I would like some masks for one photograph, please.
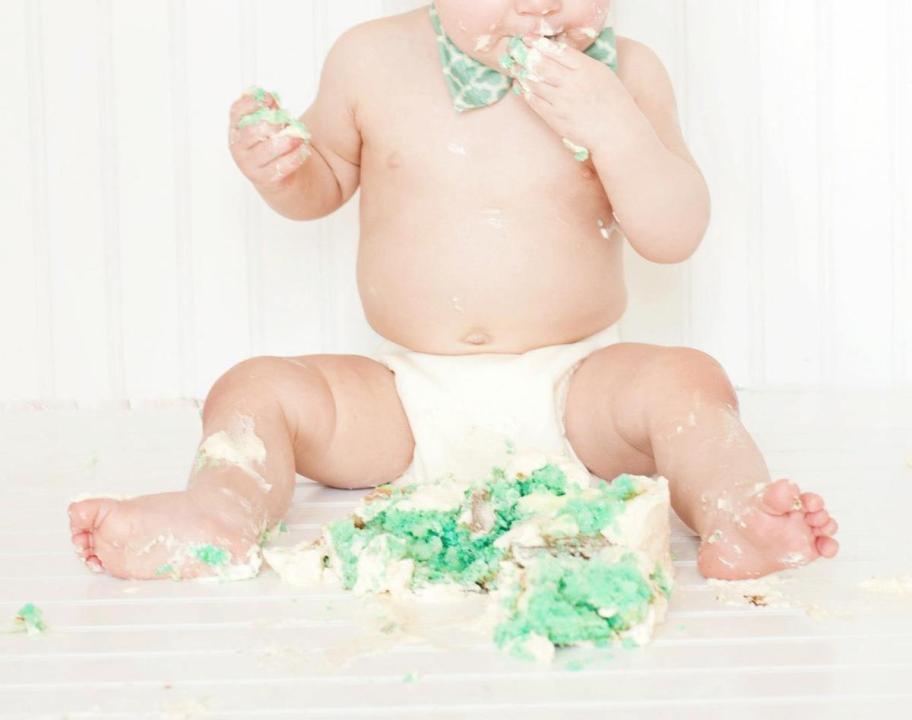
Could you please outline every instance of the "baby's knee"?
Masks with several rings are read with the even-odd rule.
[[[665,399],[683,396],[695,403],[706,402],[720,402],[728,406],[733,410],[738,411],[738,400],[736,392],[725,370],[717,360],[705,352],[693,348],[683,347],[667,347],[653,357],[644,370],[657,394]]]
[[[226,406],[239,408],[243,406],[250,410],[261,410],[271,408],[282,413],[290,425],[296,424],[301,407],[313,408],[312,415],[324,418],[331,416],[333,403],[332,393],[328,383],[319,368],[300,360],[273,356],[259,356],[242,361],[225,372],[216,382],[208,394],[203,409],[203,416],[223,410]]]

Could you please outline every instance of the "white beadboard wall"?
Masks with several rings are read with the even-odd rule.
[[[357,210],[355,202],[326,220],[300,225],[271,213],[235,168],[226,148],[229,104],[252,82],[280,91],[291,110],[302,111],[313,98],[322,61],[334,38],[356,22],[420,6],[415,0],[1,0],[0,5],[0,64],[5,70],[5,90],[0,99],[0,216],[4,221],[0,247],[0,405],[99,405],[202,397],[220,373],[244,358],[260,354],[371,353],[378,339],[363,319],[355,284]],[[699,347],[719,358],[739,387],[828,386],[912,386],[912,56],[905,45],[912,34],[912,3],[901,0],[616,0],[618,31],[650,44],[666,62],[678,93],[682,125],[712,189],[714,209],[712,227],[696,256],[680,266],[655,266],[628,254],[632,306],[623,323],[624,339]]]

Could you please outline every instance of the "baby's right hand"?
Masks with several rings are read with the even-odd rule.
[[[274,190],[283,188],[310,154],[309,146],[303,138],[281,133],[289,127],[289,123],[275,124],[265,120],[241,127],[241,120],[259,110],[280,110],[279,105],[273,95],[266,93],[261,95],[262,101],[250,94],[245,93],[231,105],[230,116],[229,146],[232,156],[240,170],[259,190]]]

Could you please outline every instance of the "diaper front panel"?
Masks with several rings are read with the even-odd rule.
[[[540,348],[521,354],[434,355],[413,352],[390,345],[377,358],[395,373],[396,386],[415,438],[415,453],[412,465],[401,481],[424,481],[450,476],[465,480],[487,477],[493,467],[503,467],[514,453],[532,451],[565,456],[567,460],[581,465],[566,440],[563,427],[563,415],[569,378],[574,368],[594,350],[616,341],[616,332],[610,329],[577,343]]]

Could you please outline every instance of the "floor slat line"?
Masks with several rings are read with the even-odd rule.
[[[651,643],[651,647],[686,647],[690,646],[715,647],[749,646],[754,645],[825,643],[835,640],[891,640],[912,638],[912,633],[885,633],[876,635],[865,634],[814,636],[789,635],[743,638],[658,638]],[[70,659],[87,658],[121,658],[154,657],[159,658],[209,656],[217,657],[234,656],[244,652],[236,649],[230,650],[211,650],[125,651],[26,653],[4,653],[0,661],[9,660],[42,660],[62,658]],[[421,654],[436,655],[440,648],[416,645],[392,648],[386,652],[397,654]],[[481,652],[490,650],[490,646],[486,642],[473,645],[463,645],[463,649]],[[313,656],[317,657],[321,651],[316,651]]]
[[[664,676],[721,674],[725,675],[762,674],[770,675],[790,673],[817,674],[836,670],[893,670],[912,667],[912,661],[895,663],[838,663],[817,666],[787,665],[772,667],[760,665],[756,666],[685,668],[607,668],[595,670],[583,669],[575,671],[563,670],[577,677],[615,675],[619,676],[658,675]],[[326,675],[307,677],[302,675],[291,678],[230,678],[223,681],[210,681],[176,680],[170,682],[173,687],[189,687],[229,685],[241,685],[272,686],[323,683],[343,685],[352,681],[351,677]],[[422,681],[460,682],[465,681],[487,681],[493,678],[520,678],[524,679],[553,678],[557,673],[552,669],[542,671],[529,669],[521,672],[500,671],[496,672],[474,673],[465,672],[440,674],[420,672]],[[148,681],[110,682],[88,680],[78,683],[39,682],[35,683],[11,683],[0,686],[0,695],[10,690],[70,689],[87,687],[98,688],[120,688],[127,684],[132,687],[155,687],[161,685],[161,681]],[[389,675],[358,675],[357,682],[365,681],[375,684],[393,683],[402,685],[402,673],[397,673]]]

